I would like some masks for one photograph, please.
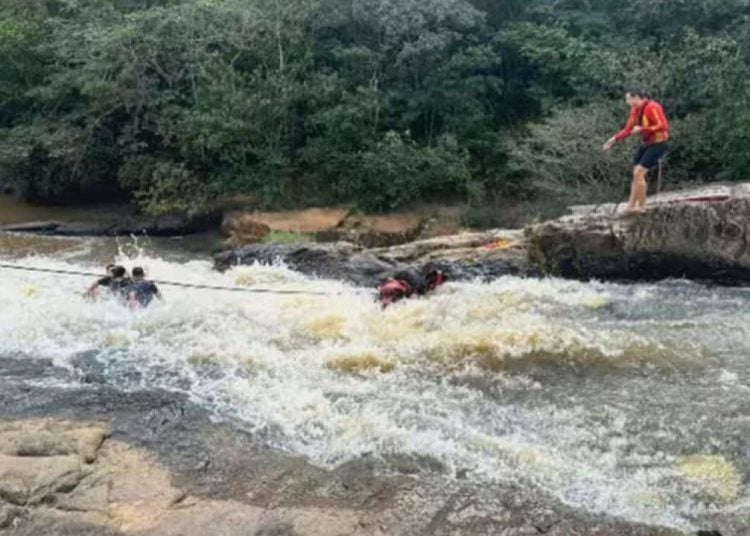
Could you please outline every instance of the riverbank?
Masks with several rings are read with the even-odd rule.
[[[55,207],[30,205],[19,201],[11,194],[0,195],[0,231],[71,237],[147,235],[152,236],[175,236],[202,232],[219,228],[220,214],[209,214],[195,217],[179,214],[173,214],[155,217],[143,215],[134,206],[122,204],[75,207]]]
[[[305,274],[372,286],[392,271],[436,261],[455,281],[480,276],[487,280],[503,275],[539,276],[546,275],[585,280],[652,281],[675,278],[738,286],[750,285],[750,189],[750,183],[714,185],[651,196],[645,213],[627,214],[617,205],[570,207],[573,214],[527,226],[521,230],[467,231],[460,226],[460,209],[444,207],[425,208],[422,212],[367,216],[340,209],[311,209],[280,213],[264,213],[233,210],[224,213],[221,226],[223,242],[217,233],[210,243],[203,241],[214,253],[215,266],[222,271],[236,264],[272,263],[278,260]],[[114,212],[102,219],[94,215],[94,222],[81,222],[77,213],[70,222],[44,221],[18,223],[2,227],[8,232],[61,236],[141,234],[160,236],[219,226],[216,219],[187,222],[179,217],[144,220]]]

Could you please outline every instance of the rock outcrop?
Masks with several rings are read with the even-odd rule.
[[[424,226],[424,218],[417,214],[391,214],[378,216],[350,215],[334,229],[316,234],[316,238],[320,241],[348,241],[363,247],[386,247],[411,242],[419,238]]]
[[[389,248],[365,249],[350,243],[340,242],[327,244],[313,243],[290,245],[258,244],[216,253],[213,260],[217,269],[224,270],[236,265],[283,263],[291,269],[313,276],[346,281],[357,285],[374,286],[394,271],[410,266],[418,267],[429,261],[436,262],[451,280],[479,278],[491,279],[504,275],[520,275],[533,273],[533,269],[527,264],[523,240],[523,233],[519,231],[492,231],[480,233],[466,233],[414,242]]]
[[[668,278],[686,278],[725,284],[742,285],[750,283],[750,185],[740,184],[731,186],[719,185],[663,194],[650,198],[645,212],[628,214],[621,212],[622,206],[609,205],[571,207],[574,214],[516,231],[495,230],[475,233],[463,233],[387,247],[366,248],[347,242],[324,244],[309,243],[291,246],[250,246],[219,253],[214,256],[217,268],[224,269],[236,264],[283,262],[292,269],[315,276],[344,280],[361,285],[372,286],[389,273],[407,266],[418,267],[428,261],[436,262],[455,280],[479,277],[489,279],[503,275],[552,275],[568,278],[631,281],[650,281]]]
[[[262,241],[271,231],[270,227],[263,223],[256,221],[250,214],[240,213],[238,214],[229,214],[225,215],[221,225],[221,230],[224,235],[228,237],[228,244],[239,245],[258,242]]]
[[[548,274],[570,278],[640,281],[670,278],[685,278],[731,284],[745,284],[750,281],[750,197],[746,184],[733,187],[718,186],[656,196],[650,199],[645,213],[614,213],[614,207],[577,207],[575,214],[528,228],[526,234],[529,260]]]
[[[650,281],[668,278],[684,278],[733,285],[750,284],[750,184],[716,185],[651,196],[645,212],[628,214],[622,212],[623,205],[575,206],[571,215],[531,226],[522,231],[494,230],[410,241],[420,234],[423,220],[413,215],[366,217],[350,214],[345,209],[311,209],[290,213],[265,214],[241,212],[224,220],[223,231],[231,237],[229,245],[235,248],[214,254],[215,265],[220,271],[239,264],[282,262],[292,269],[314,276],[342,280],[359,285],[372,286],[394,271],[410,266],[418,268],[427,261],[437,262],[452,280],[478,278],[490,279],[504,275],[532,276],[544,274],[568,278],[628,281]],[[106,222],[88,223],[45,221],[4,226],[0,230],[60,235],[125,235],[129,234],[174,235],[208,228],[210,220],[173,216],[140,219],[134,216]],[[257,244],[269,231],[289,229],[324,241],[295,244]]]
[[[380,478],[373,475],[372,468],[356,464],[331,472],[313,468],[300,459],[246,459],[242,466],[264,462],[262,466],[240,467],[215,485],[223,489],[222,497],[194,494],[178,486],[168,469],[147,452],[122,441],[107,438],[107,426],[49,419],[14,421],[0,424],[0,444],[9,454],[0,454],[0,532],[16,535],[181,536],[225,535],[230,536],[380,536],[402,534],[547,534],[560,536],[574,534],[598,534],[602,536],[679,536],[679,532],[670,529],[587,518],[511,489],[479,494],[460,484],[451,491],[434,490],[407,477]]]
[[[228,244],[235,246],[249,245],[259,241],[253,233],[242,233],[231,227],[264,226],[270,231],[285,233],[294,233],[314,238],[316,242],[328,243],[335,242],[348,242],[364,247],[380,247],[406,243],[418,239],[424,227],[424,217],[415,213],[408,213],[381,215],[367,215],[355,214],[346,209],[328,208],[311,208],[297,211],[275,212],[230,212],[225,215],[222,231],[229,239]]]

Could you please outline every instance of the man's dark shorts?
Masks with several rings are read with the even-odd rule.
[[[639,165],[650,170],[654,168],[658,165],[658,161],[669,151],[669,144],[665,142],[644,146],[640,146],[635,152],[632,165],[637,166]]]

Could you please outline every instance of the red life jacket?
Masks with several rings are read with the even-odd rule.
[[[386,306],[405,297],[408,297],[412,295],[414,291],[405,281],[389,278],[380,286],[379,293],[379,300],[383,306]]]

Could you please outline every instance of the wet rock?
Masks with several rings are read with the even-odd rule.
[[[55,370],[51,359],[33,359],[20,355],[16,358],[0,358],[0,374],[3,378],[24,377],[29,377],[42,378],[49,374],[54,374]]]
[[[61,517],[58,515],[46,515],[40,512],[21,523],[10,533],[13,536],[123,536],[123,533],[115,529],[87,520],[78,519],[77,516]]]
[[[720,515],[710,515],[706,521],[698,524],[706,528],[697,532],[695,536],[744,536],[750,534],[750,517],[746,512],[738,511],[730,514]]]
[[[285,262],[290,268],[315,276],[345,280],[356,284],[372,286],[394,271],[408,266],[417,268],[428,261],[437,261],[452,280],[476,278],[491,279],[503,275],[534,275],[547,274],[570,278],[633,281],[648,281],[669,278],[685,278],[728,284],[750,284],[750,184],[729,185],[718,185],[680,192],[672,192],[650,197],[646,213],[627,215],[618,213],[615,205],[573,207],[574,215],[528,227],[523,231],[494,230],[481,233],[468,233],[392,245],[415,234],[410,231],[398,238],[384,240],[388,247],[364,248],[378,244],[380,239],[366,239],[368,229],[377,227],[365,217],[351,216],[326,238],[349,240],[330,244],[311,244],[292,247],[274,246],[220,252],[214,257],[217,268],[224,269],[236,264],[269,263],[275,259]],[[382,217],[386,228],[399,217]]]
[[[354,245],[345,243],[327,244],[310,244],[286,245],[262,244],[244,247],[215,254],[214,261],[217,269],[224,270],[236,265],[282,263],[294,270],[310,275],[346,281],[359,285],[375,286],[384,275],[393,269],[393,265],[379,259],[373,255],[362,251]]]
[[[470,233],[448,237],[436,238],[388,248],[365,249],[346,242],[323,244],[312,243],[293,245],[281,245],[267,244],[248,246],[214,254],[215,267],[221,271],[237,265],[266,264],[282,263],[294,270],[313,276],[346,281],[357,285],[374,287],[396,271],[409,267],[420,269],[425,262],[433,262],[446,273],[449,279],[456,281],[478,278],[490,280],[503,275],[524,275],[533,273],[526,261],[521,232],[500,231],[487,233]]]
[[[0,228],[1,231],[16,232],[43,233],[51,233],[64,224],[62,222],[54,221],[39,221],[35,222],[28,222],[16,224],[5,225]]]
[[[10,527],[24,516],[25,510],[16,506],[8,505],[0,505],[0,529],[5,529]]]
[[[295,536],[294,526],[288,522],[271,522],[255,530],[255,536]]]
[[[524,262],[526,254],[524,235],[522,231],[493,230],[484,232],[462,233],[417,241],[386,248],[378,248],[371,250],[374,255],[396,262],[410,263],[431,261],[441,259],[447,261],[475,261],[500,258],[511,259],[520,264]]]
[[[439,460],[433,457],[415,454],[394,454],[386,457],[387,463],[392,469],[401,474],[446,473],[446,466]]]

